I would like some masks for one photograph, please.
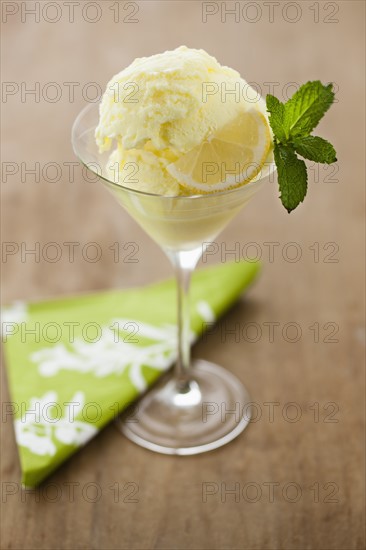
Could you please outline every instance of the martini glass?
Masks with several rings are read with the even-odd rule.
[[[229,442],[241,433],[250,421],[250,399],[247,391],[239,379],[227,370],[208,361],[198,360],[191,362],[190,357],[191,333],[190,329],[189,292],[190,277],[207,244],[213,241],[230,221],[257,192],[276,168],[270,156],[256,179],[237,189],[207,195],[185,196],[163,196],[134,190],[113,181],[107,168],[110,152],[100,155],[95,140],[95,132],[99,119],[98,104],[92,104],[83,109],[75,121],[72,131],[72,142],[75,153],[82,163],[95,173],[120,203],[167,255],[175,270],[177,285],[178,318],[177,323],[178,339],[177,360],[173,372],[159,382],[141,398],[133,414],[133,422],[129,421],[128,411],[118,419],[119,428],[129,439],[146,448],[160,453],[180,455],[192,455],[215,449]]]

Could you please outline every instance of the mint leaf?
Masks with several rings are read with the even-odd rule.
[[[293,142],[294,148],[298,154],[305,158],[316,162],[330,164],[337,161],[336,152],[333,146],[329,142],[322,138],[317,136],[304,136],[306,137],[296,138]]]
[[[266,97],[266,103],[267,109],[270,114],[269,118],[270,126],[278,141],[285,142],[287,138],[284,123],[285,107],[283,103],[278,100],[275,96],[268,94]]]
[[[275,97],[268,94],[266,100],[267,110],[269,114],[269,122],[273,132],[274,152],[274,157],[278,172],[278,179],[281,201],[289,213],[303,201],[307,191],[307,171],[305,162],[297,157],[296,152],[306,159],[329,164],[337,161],[334,147],[327,141],[319,137],[309,135],[324,115],[334,100],[334,93],[332,89],[333,84],[323,85],[319,80],[305,83],[284,105]]]
[[[299,159],[291,146],[284,146],[275,142],[274,151],[274,157],[277,168],[281,202],[289,213],[297,207],[305,198],[307,190],[307,172],[305,162]]]
[[[334,93],[332,90],[332,84],[325,86],[319,81],[313,81],[307,83],[300,87],[298,91],[285,103],[285,121],[286,133],[292,137],[309,135],[310,133],[317,125],[334,100]]]

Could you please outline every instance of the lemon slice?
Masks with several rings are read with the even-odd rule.
[[[175,162],[168,165],[167,170],[183,187],[188,188],[191,192],[208,193],[226,190],[244,185],[254,178],[262,168],[268,155],[271,145],[271,137],[269,127],[265,116],[257,110],[252,109],[242,113],[236,118],[199,145],[181,157]]]

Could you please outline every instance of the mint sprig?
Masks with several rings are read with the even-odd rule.
[[[281,202],[290,214],[304,199],[307,191],[307,170],[305,162],[298,158],[297,154],[306,159],[321,163],[330,164],[337,161],[334,147],[327,141],[321,137],[309,135],[321,119],[334,101],[333,84],[324,85],[319,81],[311,81],[304,84],[285,104],[278,100],[275,96],[268,94],[266,98],[267,109],[269,113],[269,120],[274,136],[274,157],[277,168]]]

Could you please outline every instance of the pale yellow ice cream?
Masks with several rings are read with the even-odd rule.
[[[118,144],[118,148],[114,150],[110,156],[109,162],[107,168],[108,178],[115,182],[130,188],[136,189],[148,193],[171,196],[177,196],[185,193],[176,179],[171,176],[166,168],[169,163],[167,159],[155,153],[142,149],[132,149],[126,150]]]
[[[184,46],[174,50],[144,58],[138,58],[128,67],[112,78],[108,85],[100,106],[100,120],[96,132],[96,140],[101,152],[113,149],[110,159],[111,166],[119,165],[119,169],[109,176],[123,185],[147,192],[165,195],[178,195],[188,193],[166,170],[168,164],[175,161],[208,138],[247,109],[257,109],[267,117],[265,104],[241,77],[237,71],[221,65],[203,50],[190,49]],[[136,168],[134,177],[129,175],[126,182],[126,173],[133,172],[132,166]]]

